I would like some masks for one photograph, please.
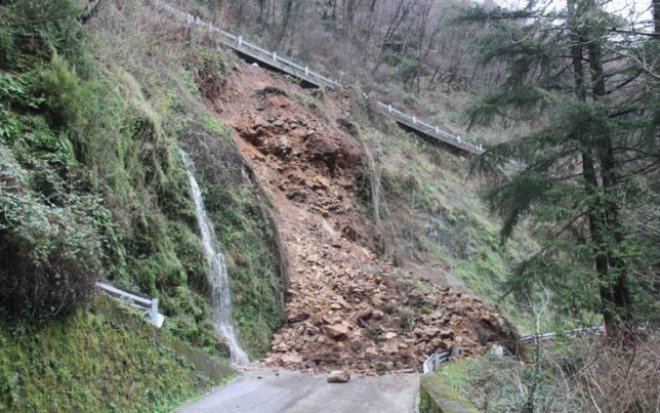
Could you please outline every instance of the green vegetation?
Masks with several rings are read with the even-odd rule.
[[[205,300],[188,290],[188,280],[205,276],[200,263],[201,249],[189,224],[194,213],[187,197],[187,180],[178,155],[176,137],[160,119],[168,112],[158,113],[134,77],[115,65],[100,66],[91,54],[90,45],[96,41],[85,32],[75,18],[76,8],[65,14],[27,16],[46,23],[31,26],[9,26],[5,31],[17,34],[4,44],[5,53],[21,55],[23,59],[4,62],[2,109],[12,128],[3,131],[3,158],[14,158],[14,175],[2,179],[12,185],[3,185],[3,245],[9,245],[2,259],[31,261],[41,272],[30,271],[29,261],[23,266],[34,276],[21,278],[11,266],[3,265],[1,278],[3,286],[17,286],[2,289],[3,293],[25,296],[35,283],[45,285],[50,293],[48,301],[37,297],[29,305],[33,315],[71,310],[84,301],[95,278],[106,278],[161,298],[170,329],[196,345],[213,345],[213,333]],[[23,13],[44,13],[54,1],[44,3],[44,8],[32,7],[33,2],[17,1],[4,8],[14,17],[5,24],[20,24]],[[65,293],[70,287],[83,290],[74,295]],[[42,46],[35,50],[24,50],[33,44]],[[72,34],[65,42],[61,33]],[[15,284],[15,279],[25,279],[24,284]]]
[[[516,357],[499,358],[488,355],[481,358],[460,360],[445,364],[436,372],[432,374],[433,380],[454,391],[466,400],[470,400],[480,411],[497,413],[504,412],[538,411],[562,413],[607,411],[612,412],[654,412],[659,390],[651,384],[655,374],[653,365],[657,362],[657,338],[652,337],[633,353],[607,346],[592,338],[559,339],[554,342],[546,342],[537,348],[533,345],[522,353],[525,359],[537,359],[538,363],[527,363]]]
[[[222,245],[231,279],[232,298],[234,306],[234,320],[239,329],[241,341],[253,357],[263,354],[268,350],[272,333],[283,324],[284,319],[283,276],[280,267],[277,237],[263,199],[248,174],[228,131],[215,118],[204,120],[204,125],[214,125],[211,130],[204,131],[200,128],[187,129],[207,137],[187,144],[197,165],[198,180],[202,189],[206,207],[215,225],[216,232]]]
[[[278,254],[274,239],[275,235],[269,227],[269,222],[259,207],[259,201],[250,189],[242,189],[231,191],[221,191],[218,186],[212,186],[208,189],[212,194],[208,199],[214,205],[223,206],[222,210],[214,215],[215,221],[219,227],[222,241],[226,249],[226,254],[232,262],[231,275],[234,309],[234,320],[239,329],[242,341],[253,355],[263,355],[269,348],[272,335],[284,322],[284,301]]]
[[[477,166],[488,173],[506,168],[513,159],[519,163],[508,179],[494,182],[486,198],[493,212],[502,218],[502,240],[510,238],[519,223],[529,218],[537,231],[542,249],[519,263],[509,285],[511,289],[524,294],[549,290],[554,294],[552,302],[563,315],[576,319],[596,313],[601,314],[610,336],[628,340],[635,336],[638,324],[658,319],[658,293],[653,276],[660,258],[658,251],[658,215],[647,210],[658,203],[657,155],[650,148],[657,148],[660,95],[656,71],[660,52],[658,39],[635,36],[612,40],[609,30],[625,23],[620,16],[607,13],[598,2],[569,1],[560,18],[539,6],[516,11],[476,9],[466,20],[494,23],[494,27],[477,40],[483,62],[503,64],[506,81],[476,102],[470,112],[471,121],[486,124],[497,118],[536,119],[541,113],[548,120],[522,139],[496,145],[478,159]]]
[[[199,394],[210,385],[216,385],[231,375],[229,368],[207,356],[205,362],[215,370],[213,374],[204,370],[198,360],[194,360],[189,353],[178,351],[181,345],[171,334],[155,330],[132,311],[105,297],[98,297],[91,308],[80,310],[68,318],[54,321],[45,326],[35,326],[30,323],[0,321],[0,411],[24,412],[45,411],[117,411],[162,412],[170,411],[188,399]]]
[[[224,85],[225,58],[202,38],[170,38],[166,54],[154,21],[143,27],[143,37],[121,36],[134,27],[145,5],[104,2],[84,27],[78,19],[83,10],[68,0],[13,0],[0,5],[0,255],[0,296],[2,316],[0,360],[2,364],[0,410],[38,411],[52,405],[54,410],[102,410],[101,406],[122,410],[165,411],[222,378],[209,371],[197,372],[178,353],[198,361],[218,352],[216,334],[209,305],[207,273],[185,170],[180,155],[179,140],[190,142],[198,138],[191,133],[198,124],[208,140],[226,134],[226,128],[205,112],[203,99],[212,99]],[[211,210],[220,235],[238,264],[231,269],[239,331],[254,355],[265,351],[273,330],[280,324],[283,313],[275,238],[261,235],[272,231],[270,222],[259,210],[255,189],[244,181],[226,178]],[[99,277],[158,298],[167,320],[158,334],[126,317],[91,311],[87,305]],[[211,164],[199,166],[216,177],[242,170],[237,150],[230,144],[223,155],[233,158],[231,172]],[[48,358],[35,357],[41,346]]]
[[[450,387],[443,376],[436,374],[428,374],[421,377],[420,390],[420,398],[419,409],[420,413],[476,413],[477,411],[474,406],[464,399],[455,391]]]

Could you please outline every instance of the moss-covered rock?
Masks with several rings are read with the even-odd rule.
[[[441,376],[432,373],[421,376],[420,383],[420,405],[419,407],[420,413],[478,413],[478,411],[473,405],[461,398],[459,394],[443,383]]]

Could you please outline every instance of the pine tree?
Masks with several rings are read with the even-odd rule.
[[[508,74],[498,89],[475,104],[470,113],[471,121],[487,123],[499,118],[515,121],[534,121],[536,132],[491,148],[474,163],[479,170],[491,171],[506,167],[512,175],[490,190],[486,197],[492,209],[503,218],[502,237],[507,239],[522,219],[529,216],[541,233],[541,251],[519,265],[510,285],[518,290],[531,289],[541,284],[554,290],[557,306],[575,315],[596,311],[601,314],[611,337],[629,337],[639,321],[653,312],[657,296],[658,240],[658,153],[660,111],[658,38],[645,30],[622,30],[626,24],[621,18],[606,14],[595,0],[568,0],[562,11],[548,11],[531,1],[525,9],[515,11],[474,9],[466,19],[487,22],[492,29],[478,41],[484,63],[503,62]]]

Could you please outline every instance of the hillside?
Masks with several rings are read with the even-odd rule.
[[[622,200],[620,214],[634,224],[625,238],[618,227],[589,243],[599,216],[582,213],[562,227],[558,224],[581,207],[618,219],[613,191],[588,192],[608,183],[605,162],[595,170],[594,186],[575,191],[585,171],[574,165],[580,154],[547,148],[510,149],[524,133],[542,130],[556,113],[541,109],[535,122],[501,120],[468,130],[464,111],[479,92],[508,85],[499,78],[506,65],[500,62],[479,73],[469,63],[478,55],[455,45],[463,35],[485,36],[485,27],[457,24],[456,2],[373,1],[283,2],[281,10],[271,2],[180,2],[175,6],[255,37],[327,71],[336,71],[344,88],[321,89],[233,54],[208,27],[174,19],[151,2],[44,0],[10,0],[0,7],[0,411],[170,411],[247,369],[261,380],[260,368],[276,383],[280,368],[296,374],[340,372],[363,376],[418,373],[424,360],[440,350],[451,349],[462,359],[435,377],[484,408],[534,402],[534,392],[556,411],[578,411],[587,399],[561,397],[560,383],[591,387],[590,374],[606,368],[594,354],[608,354],[623,361],[607,371],[618,378],[628,357],[640,382],[653,375],[643,362],[656,360],[653,330],[646,322],[653,319],[653,230],[642,222],[654,213]],[[615,322],[598,303],[607,299],[606,278],[597,279],[603,253],[612,267],[630,259],[631,277],[642,280],[633,289],[641,352],[628,352],[625,345],[598,350],[599,341],[584,339],[563,352],[563,342],[521,353],[518,335],[585,322]],[[374,98],[398,104],[478,143],[508,142],[475,159],[407,130],[377,113]],[[94,285],[99,279],[158,300],[165,319],[162,329],[151,327],[136,309],[103,295]],[[656,129],[646,119],[636,118],[579,144],[603,157],[596,140],[628,131],[637,139]],[[599,123],[600,105],[586,109],[574,102],[567,108],[560,104],[560,120],[587,119],[582,123],[607,130],[615,121]],[[230,320],[251,362],[247,367],[231,363],[231,335],[221,328],[220,319]],[[580,122],[529,139],[541,146],[561,142],[557,133],[582,133]],[[630,180],[641,200],[655,200],[652,163],[651,176]],[[567,154],[567,163],[538,171],[556,160],[536,159],[553,153]],[[511,153],[533,160],[510,169]],[[479,392],[490,379],[505,390]],[[631,164],[620,170],[625,179],[643,165]],[[217,286],[219,272],[228,275],[228,285]],[[643,406],[657,391],[645,389]],[[655,105],[652,93],[639,102]],[[555,180],[556,172],[578,172]],[[229,291],[219,304],[217,289]]]
[[[238,65],[229,77],[226,90],[211,102],[221,119],[234,128],[239,149],[273,206],[275,223],[279,229],[287,255],[290,278],[287,307],[287,325],[275,335],[267,362],[288,367],[328,369],[349,366],[358,371],[414,370],[436,349],[459,345],[466,355],[484,352],[486,344],[500,341],[511,346],[512,331],[495,308],[448,287],[439,292],[428,282],[413,283],[422,276],[415,271],[395,267],[392,260],[380,254],[387,243],[376,224],[363,215],[370,212],[359,205],[368,168],[364,147],[358,141],[360,133],[350,121],[350,98],[341,92],[321,94],[304,90],[255,66]],[[437,275],[431,275],[437,286],[444,286]],[[416,260],[400,257],[397,265]],[[407,178],[397,174],[389,179],[399,181]],[[393,135],[392,139],[417,139]],[[391,233],[399,239],[405,234]]]
[[[477,124],[469,125],[466,113],[473,105],[475,96],[489,91],[507,81],[501,64],[481,64],[477,42],[490,25],[466,21],[463,13],[481,3],[490,11],[496,6],[494,1],[440,0],[374,0],[368,1],[350,0],[274,1],[247,2],[238,0],[227,0],[211,4],[211,14],[202,6],[181,5],[186,11],[213,21],[230,32],[242,35],[274,50],[282,51],[293,59],[320,70],[343,85],[386,103],[402,107],[405,111],[473,142],[487,144],[515,139],[531,131],[543,119],[540,115],[532,122],[515,122],[510,119],[496,120],[487,127]]]
[[[208,293],[209,282],[179,143],[188,134],[202,134],[212,140],[224,132],[205,116],[203,98],[199,90],[208,70],[222,74],[225,63],[221,54],[209,54],[206,46],[173,33],[167,44],[169,53],[153,54],[163,44],[158,27],[147,23],[141,36],[129,36],[136,24],[153,13],[147,6],[103,2],[84,26],[77,18],[83,10],[67,1],[30,2],[18,1],[0,5],[2,42],[0,64],[0,153],[2,167],[0,171],[0,293],[2,297],[0,411],[41,411],[52,405],[54,411],[72,411],[83,405],[93,410],[115,406],[119,409],[169,410],[182,401],[231,376],[226,366],[205,372],[204,367],[226,365],[226,354],[215,330]],[[204,180],[219,187],[209,206],[217,215],[226,247],[249,254],[232,268],[233,277],[251,282],[235,284],[235,309],[244,345],[256,355],[266,351],[272,332],[282,321],[280,274],[275,240],[268,237],[270,225],[255,200],[259,194],[242,179],[240,158],[231,144],[222,149],[228,171],[215,170]],[[124,317],[114,302],[103,304],[107,309],[100,314],[93,282],[99,278],[159,299],[166,322],[160,332],[147,327],[133,311]],[[106,384],[98,388],[94,377]],[[125,49],[129,38],[136,43]]]
[[[369,170],[366,150],[380,151],[374,137],[383,136],[369,121],[361,126],[352,111],[349,95],[318,95],[214,51],[212,38],[172,28],[155,18],[151,8],[103,2],[83,28],[75,18],[75,10],[45,19],[44,28],[77,31],[77,40],[44,37],[43,30],[20,25],[40,15],[48,16],[58,2],[26,10],[20,2],[2,8],[16,18],[2,30],[11,35],[19,30],[56,48],[48,53],[27,47],[18,36],[4,43],[3,90],[3,116],[10,129],[3,129],[3,195],[4,209],[2,278],[5,297],[17,260],[45,268],[43,285],[50,286],[52,270],[82,276],[71,257],[55,270],[55,258],[85,242],[88,255],[76,257],[87,266],[86,279],[103,278],[160,298],[166,320],[163,345],[177,353],[167,337],[177,337],[187,344],[217,354],[209,306],[206,274],[179,149],[183,146],[194,158],[208,206],[227,257],[240,339],[255,357],[264,354],[284,317],[282,287],[286,281],[289,325],[275,340],[296,347],[300,312],[325,311],[345,300],[333,295],[331,284],[309,285],[306,277],[323,275],[354,289],[367,276],[363,291],[382,284],[382,296],[369,301],[358,293],[356,304],[332,317],[373,311],[392,332],[364,319],[377,334],[402,336],[388,345],[406,349],[406,340],[414,340],[415,328],[436,324],[435,318],[422,322],[440,308],[438,302],[456,302],[462,293],[451,290],[438,291],[430,284],[415,280],[431,275],[438,286],[444,285],[431,268],[440,261],[401,258],[401,244],[384,239],[383,223],[373,221],[368,186],[377,175]],[[40,405],[28,383],[35,379],[57,406],[76,406],[78,396],[61,402],[68,381],[41,382],[30,371],[27,381],[9,373],[23,366],[18,354],[33,344],[25,336],[12,334],[16,322],[36,339],[53,317],[71,319],[62,326],[74,336],[85,327],[90,337],[112,334],[105,323],[84,327],[94,306],[82,305],[91,291],[81,290],[81,296],[65,312],[54,312],[42,302],[24,302],[28,307],[11,316],[33,321],[6,321],[3,348],[5,407],[20,410]],[[354,366],[361,371],[413,368],[434,348],[465,340],[466,354],[480,350],[487,340],[477,325],[488,316],[494,326],[500,323],[496,310],[485,303],[467,311],[466,322],[447,317],[447,341],[430,343],[418,353],[387,355],[377,345],[384,339],[374,335],[373,350],[364,345],[349,351],[370,351],[365,363]],[[292,140],[263,151],[272,158],[267,171],[258,168],[258,154],[240,137],[255,125],[248,123],[263,105],[273,106],[274,123],[268,126],[272,141],[290,135]],[[403,194],[395,185],[409,178],[405,175],[385,175],[392,162],[428,169],[430,180],[439,166],[389,155],[379,152],[377,168],[383,170],[382,219],[395,219],[399,205],[385,201]],[[42,208],[43,223],[56,219],[73,231],[42,234],[43,224],[30,227],[15,203]],[[322,134],[322,145],[287,167],[278,157],[304,152],[304,133]],[[110,341],[82,363],[115,363],[121,344]],[[172,396],[177,400],[203,388],[210,378],[198,383],[191,375]],[[424,203],[423,213],[435,214],[442,199],[436,194],[424,194],[412,204]],[[29,252],[38,236],[53,244],[44,258]],[[303,309],[312,287],[323,292],[325,298],[313,309]],[[422,149],[420,141],[389,127],[405,147]],[[116,387],[108,387],[106,404],[127,396]],[[86,368],[61,358],[61,368],[71,372]],[[453,252],[444,259],[443,281],[451,271]],[[127,340],[143,340],[129,327],[121,330]],[[78,211],[89,211],[84,200],[98,211],[85,221]],[[413,300],[392,314],[391,301]],[[351,334],[368,334],[368,328],[350,325]],[[156,366],[160,362],[137,353],[140,362]],[[412,245],[404,253],[413,256],[427,249]],[[163,379],[180,380],[182,375],[171,370]],[[49,345],[57,348],[63,338],[54,335]],[[461,171],[447,173],[459,185]],[[405,267],[426,262],[426,271]],[[34,54],[33,60],[15,60],[26,53]],[[464,290],[459,276],[451,284]],[[139,36],[128,36],[139,25]],[[305,179],[304,170],[316,173]],[[167,53],[157,53],[166,43]]]

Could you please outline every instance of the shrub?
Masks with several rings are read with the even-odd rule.
[[[6,148],[0,146],[0,163],[4,166],[0,171],[0,300],[7,311],[16,315],[29,316],[41,319],[69,313],[87,300],[100,273],[103,253],[102,240],[97,229],[95,218],[102,210],[98,199],[90,195],[83,196],[72,193],[63,193],[56,199],[57,204],[45,197],[33,194],[26,185],[34,177],[13,160]],[[58,180],[54,174],[43,179]],[[52,187],[56,188],[62,183],[53,181]],[[44,166],[38,161],[33,161],[39,166]]]
[[[196,83],[200,92],[205,99],[213,100],[219,96],[225,88],[226,82],[224,75],[226,73],[226,69],[222,55],[215,50],[211,52],[204,50],[192,54],[191,58],[192,62],[192,70],[195,70]]]
[[[568,340],[544,343],[539,349],[539,371],[534,372],[533,362],[510,357],[498,358],[492,356],[450,363],[440,369],[437,373],[443,381],[476,404],[484,412],[519,412],[578,413],[618,412],[639,413],[657,411],[657,402],[660,396],[656,378],[659,359],[657,330],[650,330],[646,337],[639,341],[634,349],[622,349],[614,347],[600,337],[575,337]],[[534,393],[529,395],[533,387]],[[533,352],[537,349],[527,349]]]

